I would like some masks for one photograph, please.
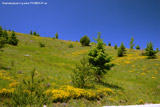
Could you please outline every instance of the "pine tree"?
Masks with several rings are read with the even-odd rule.
[[[134,43],[133,45],[134,39],[132,36],[130,43],[130,49],[134,49],[132,48],[136,45]]]
[[[34,30],[33,35],[37,36],[36,35],[36,32]]]
[[[145,55],[149,56],[148,57],[148,59],[152,59],[156,58],[156,55],[154,55],[158,52],[156,51],[154,51],[153,48],[153,44],[154,43],[150,42],[148,43],[147,44],[147,49],[146,47],[145,52],[146,50]]]
[[[118,57],[123,57],[125,53],[126,50],[124,45],[122,41],[120,48],[119,46],[118,51]]]
[[[58,33],[56,31],[55,38],[58,39]]]
[[[108,70],[110,70],[113,65],[113,64],[110,63],[111,59],[112,58],[108,56],[104,51],[104,44],[102,39],[100,39],[100,33],[98,33],[98,35],[97,39],[95,39],[97,42],[97,47],[92,49],[91,50],[88,54],[89,62],[91,64],[92,68],[95,72],[96,80],[99,82],[101,82],[101,80],[104,76],[104,74],[106,74]]]
[[[13,30],[11,36],[9,40],[9,44],[16,46],[17,46],[17,45],[19,41],[17,38],[17,36],[16,36],[14,31]]]
[[[108,46],[111,46],[111,43],[109,41]]]
[[[156,48],[156,51],[159,52],[159,48]]]
[[[5,42],[6,43],[10,42],[9,41],[9,37],[8,34],[6,30],[4,30],[3,35]]]
[[[40,37],[39,33],[35,36],[39,36]]]
[[[140,50],[140,46],[138,44],[136,47],[137,50]]]
[[[32,35],[32,29],[30,32],[30,35]]]
[[[114,49],[117,49],[117,44],[115,44]]]
[[[5,38],[3,36],[3,29],[0,25],[0,49],[4,47],[5,43]]]

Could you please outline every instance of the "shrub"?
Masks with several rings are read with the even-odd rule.
[[[133,48],[135,44],[133,44],[134,40],[134,38],[132,36],[130,43],[130,49],[134,49]]]
[[[81,42],[82,46],[89,46],[90,40],[88,36],[87,35],[83,36],[80,40],[80,44]]]
[[[45,47],[45,44],[44,44],[40,42],[39,43],[40,48],[41,47]]]
[[[93,78],[92,79],[93,75],[91,74],[93,74],[91,69],[91,65],[89,63],[87,58],[85,57],[83,57],[80,61],[79,63],[76,63],[76,67],[73,71],[73,73],[71,77],[72,77],[72,81],[73,85],[79,88],[82,88],[87,87],[92,80]]]
[[[108,46],[111,46],[111,43],[109,41]]]
[[[17,46],[17,45],[19,41],[17,38],[17,36],[16,36],[14,31],[13,30],[11,36],[9,40],[9,44],[16,46]]]
[[[117,49],[117,44],[115,44],[114,49]]]
[[[73,44],[71,42],[68,46],[68,48],[73,48]]]
[[[121,45],[118,49],[118,57],[123,57],[125,53],[126,50],[124,44],[122,42]]]
[[[78,42],[78,40],[75,41]]]
[[[55,37],[52,38],[55,39]]]
[[[50,103],[52,101],[50,101],[51,99],[50,94],[46,95],[45,92],[47,90],[48,86],[44,84],[44,79],[36,78],[35,72],[35,68],[31,73],[31,75],[30,79],[23,79],[23,82],[16,86],[15,90],[14,91],[11,96],[11,101],[8,105],[17,107],[18,105],[18,107],[27,106],[43,106]]]
[[[110,63],[111,59],[111,57],[110,57],[106,54],[105,54],[103,46],[104,46],[103,40],[101,39],[100,38],[100,33],[98,33],[98,35],[97,39],[95,39],[97,42],[97,47],[90,50],[90,52],[88,53],[89,61],[90,65],[91,63],[92,69],[96,72],[94,73],[96,77],[96,79],[99,83],[100,82],[104,75],[105,74],[106,74],[108,69],[109,71],[113,65],[113,64]]]
[[[140,50],[140,46],[138,44],[136,47],[137,50]]]
[[[156,51],[154,51],[153,48],[153,44],[154,43],[150,42],[148,43],[147,44],[147,49],[146,47],[145,52],[146,50],[145,55],[148,56],[148,59],[152,59],[156,58],[156,55],[154,55],[158,52]]]

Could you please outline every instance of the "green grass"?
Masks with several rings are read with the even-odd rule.
[[[7,72],[7,76],[13,79],[18,81],[20,79],[17,77],[25,77],[29,76],[31,71],[35,68],[38,73],[44,77],[46,77],[48,83],[55,84],[51,87],[58,88],[64,85],[71,85],[71,77],[72,70],[75,66],[75,62],[76,62],[82,58],[83,54],[87,54],[87,52],[94,46],[82,47],[79,42],[73,42],[69,41],[52,39],[52,38],[37,37],[25,34],[16,33],[18,37],[19,41],[18,46],[6,45],[0,53],[0,58],[1,56],[0,63],[1,71],[4,70]],[[158,59],[152,59],[150,60],[145,58],[141,58],[141,51],[127,49],[127,55],[123,58],[117,58],[117,51],[112,47],[105,46],[105,52],[113,57],[113,62],[117,64],[106,74],[103,80],[105,84],[96,84],[96,87],[102,88],[107,87],[113,89],[117,94],[113,96],[109,99],[110,98],[105,98],[98,101],[89,102],[89,101],[82,99],[75,100],[71,100],[65,105],[70,106],[80,105],[85,106],[90,106],[97,105],[95,106],[110,105],[121,105],[136,104],[142,99],[146,103],[160,103],[160,61],[160,53],[157,53]],[[0,76],[0,89],[5,88],[9,88],[8,84],[12,82],[11,80],[2,78]],[[40,47],[39,42],[45,44],[45,47]],[[68,48],[68,45],[72,43],[74,48]],[[56,105],[62,104],[64,103],[56,103]]]

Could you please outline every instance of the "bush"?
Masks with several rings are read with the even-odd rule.
[[[45,47],[45,44],[44,44],[40,42],[39,43],[40,48],[41,47]]]
[[[29,79],[24,79],[23,82],[16,86],[16,87],[14,91],[11,96],[11,102],[7,105],[18,107],[16,106],[20,107],[25,106],[23,107],[28,106],[37,106],[41,107],[45,105],[50,103],[51,101],[50,102],[51,97],[50,96],[52,95],[46,95],[45,92],[47,90],[48,86],[45,84],[44,83],[44,79],[42,79],[36,78],[35,72],[35,68],[31,73],[31,78]]]
[[[147,44],[147,49],[146,47],[145,52],[146,50],[145,55],[148,56],[148,59],[152,59],[156,58],[156,55],[154,55],[158,52],[156,51],[154,51],[153,48],[153,44],[154,43],[150,42],[148,43]]]
[[[118,57],[123,57],[125,53],[126,50],[124,44],[122,42],[121,45],[118,49]]]
[[[68,46],[68,48],[73,48],[73,44],[71,42]]]
[[[93,78],[93,75],[91,74],[93,74],[91,69],[91,65],[88,63],[88,59],[84,57],[80,60],[80,63],[76,63],[76,67],[73,71],[73,73],[71,77],[72,77],[72,81],[73,85],[79,88],[81,88],[88,87]]]
[[[140,46],[138,44],[136,47],[137,50],[140,50]]]
[[[35,31],[34,30],[33,35],[37,36],[35,35],[37,35]]]
[[[80,40],[80,44],[81,42],[82,46],[89,46],[90,40],[88,36],[87,35],[83,36]]]
[[[17,38],[17,36],[16,36],[14,31],[13,30],[11,36],[9,40],[9,44],[16,46],[18,45],[19,40]]]
[[[32,29],[30,32],[30,35],[32,35]]]
[[[115,44],[114,49],[117,49],[117,44]]]
[[[106,54],[105,54],[103,46],[104,46],[103,40],[101,39],[100,38],[100,33],[97,34],[99,34],[97,38],[98,39],[94,39],[97,41],[97,47],[90,50],[90,52],[88,53],[89,61],[90,65],[91,63],[92,68],[95,72],[96,80],[99,82],[101,82],[102,77],[103,79],[104,74],[106,74],[108,69],[109,71],[114,64],[112,64],[110,63],[111,59],[111,57],[110,57]]]

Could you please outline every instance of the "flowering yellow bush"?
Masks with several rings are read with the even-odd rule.
[[[72,98],[79,98],[83,97],[90,100],[99,99],[99,98],[113,94],[115,93],[111,90],[112,89],[106,88],[94,90],[88,90],[77,88],[75,88],[71,86],[62,86],[59,90],[57,89],[48,90],[47,89],[46,94],[50,94],[51,92],[52,96],[52,100],[55,101],[62,101]]]

